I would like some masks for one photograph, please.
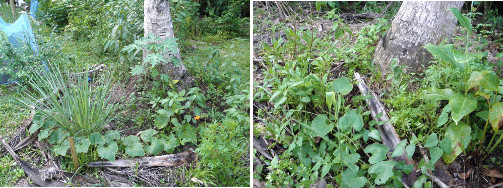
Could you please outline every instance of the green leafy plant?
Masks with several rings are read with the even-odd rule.
[[[500,85],[500,80],[494,72],[488,70],[472,71],[470,63],[475,62],[481,62],[483,57],[482,52],[473,53],[464,52],[454,48],[453,44],[449,44],[440,46],[431,44],[428,44],[424,47],[439,60],[449,63],[453,67],[457,68],[462,74],[459,91],[448,88],[443,89],[433,88],[423,91],[421,98],[436,101],[448,100],[448,104],[444,107],[436,125],[441,127],[451,119],[454,121],[447,129],[445,137],[451,138],[452,148],[452,153],[448,153],[444,154],[444,160],[449,163],[453,161],[468,145],[472,127],[469,126],[471,122],[482,122],[475,118],[470,118],[469,114],[478,111],[477,115],[485,124],[479,143],[485,143],[485,138],[488,131],[488,125],[491,124],[494,133],[486,148],[487,153],[491,153],[502,140],[503,134],[499,139],[494,140],[499,130],[498,123],[503,112],[499,109],[501,96],[499,87]],[[472,28],[471,21],[468,17],[461,15],[457,9],[450,9],[458,19],[461,25],[467,29],[467,35],[471,33]],[[466,42],[467,47],[469,42],[467,36]]]
[[[102,130],[104,126],[114,118],[114,111],[117,105],[109,104],[109,93],[113,82],[108,78],[96,81],[100,85],[94,86],[89,83],[87,76],[77,75],[73,75],[68,72],[65,77],[58,68],[52,67],[50,71],[37,73],[29,83],[34,92],[32,93],[27,93],[26,99],[17,99],[23,104],[32,109],[37,111],[36,119],[28,131],[33,134],[36,131],[40,129],[39,140],[48,138],[50,143],[58,146],[52,150],[59,155],[65,155],[69,148],[72,150],[72,157],[74,161],[75,168],[78,168],[77,153],[86,153],[90,143],[89,139],[85,138],[93,132]]]

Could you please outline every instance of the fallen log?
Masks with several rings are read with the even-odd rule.
[[[383,144],[390,148],[390,151],[393,152],[396,147],[401,140],[395,130],[393,126],[389,122],[389,118],[383,106],[378,99],[375,93],[370,90],[365,83],[364,79],[360,75],[359,73],[355,72],[354,74],[357,81],[358,87],[363,96],[373,96],[369,99],[366,99],[366,101],[368,108],[371,112],[371,116],[377,121],[384,121],[385,123],[377,127],[381,137]],[[417,174],[414,169],[410,174],[406,175],[404,173],[402,179],[407,186],[412,187],[414,183],[417,179]],[[414,165],[414,161],[408,159],[405,153],[401,155],[392,159],[395,161],[405,161],[405,163],[410,165]],[[378,118],[377,117],[380,113],[382,116]]]
[[[54,181],[44,180],[41,177],[40,170],[36,167],[29,163],[19,158],[19,157],[13,150],[10,146],[6,144],[3,138],[0,140],[2,144],[7,151],[14,159],[18,164],[21,168],[22,167],[27,176],[38,186],[47,187],[60,187],[67,186],[63,183],[58,181]]]
[[[197,156],[193,149],[190,149],[183,152],[176,154],[171,154],[159,156],[151,157],[144,157],[127,160],[117,160],[114,162],[109,161],[105,161],[91,162],[86,164],[86,166],[91,167],[155,167],[159,166],[168,167],[174,167],[182,165],[187,163],[191,163],[192,161],[197,160]]]

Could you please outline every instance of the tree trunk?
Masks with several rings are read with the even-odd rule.
[[[144,0],[144,35],[146,38],[149,34],[153,34],[154,36],[158,36],[162,39],[170,38],[174,38],[174,33],[172,23],[172,17],[171,19],[169,0]],[[178,89],[184,89],[190,86],[194,80],[192,76],[188,74],[186,69],[181,60],[181,56],[178,47],[177,52],[165,54],[165,59],[169,61],[173,56],[179,60],[181,64],[176,65],[172,62],[165,62],[160,65],[160,72],[169,75],[172,80],[179,80],[181,84]],[[149,52],[144,51],[144,59]]]
[[[379,66],[383,78],[389,69],[391,59],[396,58],[400,61],[397,64],[404,65],[413,72],[422,72],[424,68],[428,66],[428,63],[431,59],[431,55],[423,46],[429,43],[438,44],[445,39],[450,39],[455,30],[457,20],[450,10],[446,9],[453,7],[460,9],[465,2],[460,1],[444,2],[425,1],[427,2],[405,1],[401,6],[398,12],[392,22],[391,28],[379,42],[374,55],[374,63]]]
[[[15,21],[16,16],[15,5],[15,1],[14,0],[10,0],[10,4],[12,12],[13,20]]]

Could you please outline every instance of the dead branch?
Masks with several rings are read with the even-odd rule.
[[[104,68],[106,66],[103,64],[98,64],[100,65],[96,65],[91,68],[93,69],[89,69],[91,70],[75,73],[70,73],[69,75],[71,76],[83,74],[89,73],[93,73]]]
[[[67,186],[61,182],[57,181],[42,180],[41,176],[40,175],[40,170],[36,167],[29,163],[19,158],[19,157],[8,144],[7,145],[2,137],[0,140],[1,142],[4,147],[14,159],[18,164],[19,166],[23,168],[24,171],[27,175],[36,185],[44,187],[60,187]]]
[[[365,100],[371,113],[371,116],[377,121],[385,121],[385,123],[377,127],[381,137],[383,144],[390,148],[391,153],[401,140],[400,139],[393,126],[389,122],[389,118],[383,106],[378,99],[375,93],[370,90],[365,83],[364,79],[360,75],[359,73],[355,72],[354,74],[358,84],[358,87],[363,96],[371,95],[373,97]],[[406,175],[404,174],[403,180],[409,187],[412,186],[417,179],[417,173],[413,170],[410,174]],[[394,161],[405,161],[405,163],[410,165],[414,165],[414,161],[408,159],[404,152],[403,154],[397,157],[393,158]],[[380,118],[376,118],[379,114],[383,114]]]
[[[137,167],[135,166],[142,167],[154,167],[158,166],[169,167],[173,167],[180,166],[187,163],[190,163],[196,159],[197,157],[196,153],[191,149],[177,154],[173,154],[151,157],[144,157],[127,160],[117,160],[114,162],[106,161],[90,162],[85,166],[92,167]]]
[[[433,174],[431,170],[428,170],[428,171],[424,173],[434,182],[440,187],[443,188],[447,188],[450,186],[448,186],[442,181]],[[425,161],[425,163],[427,163],[429,162],[429,158],[426,153],[422,144],[418,144],[419,150],[420,148],[420,153],[421,153]],[[408,131],[415,137],[416,137],[414,133],[412,131]]]

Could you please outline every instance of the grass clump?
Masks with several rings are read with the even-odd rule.
[[[109,79],[104,79],[105,82],[98,86],[91,85],[87,76],[77,75],[72,76],[68,71],[65,77],[58,68],[54,68],[49,72],[43,72],[36,74],[29,83],[35,92],[27,94],[26,100],[20,99],[21,102],[29,107],[33,108],[45,116],[52,119],[57,122],[58,126],[64,129],[73,135],[88,135],[96,131],[100,131],[104,125],[111,121],[114,117],[113,113],[116,106],[108,103],[110,98],[109,94],[112,84]],[[44,98],[43,102],[39,100],[39,97]],[[74,84],[69,80],[75,80]]]

